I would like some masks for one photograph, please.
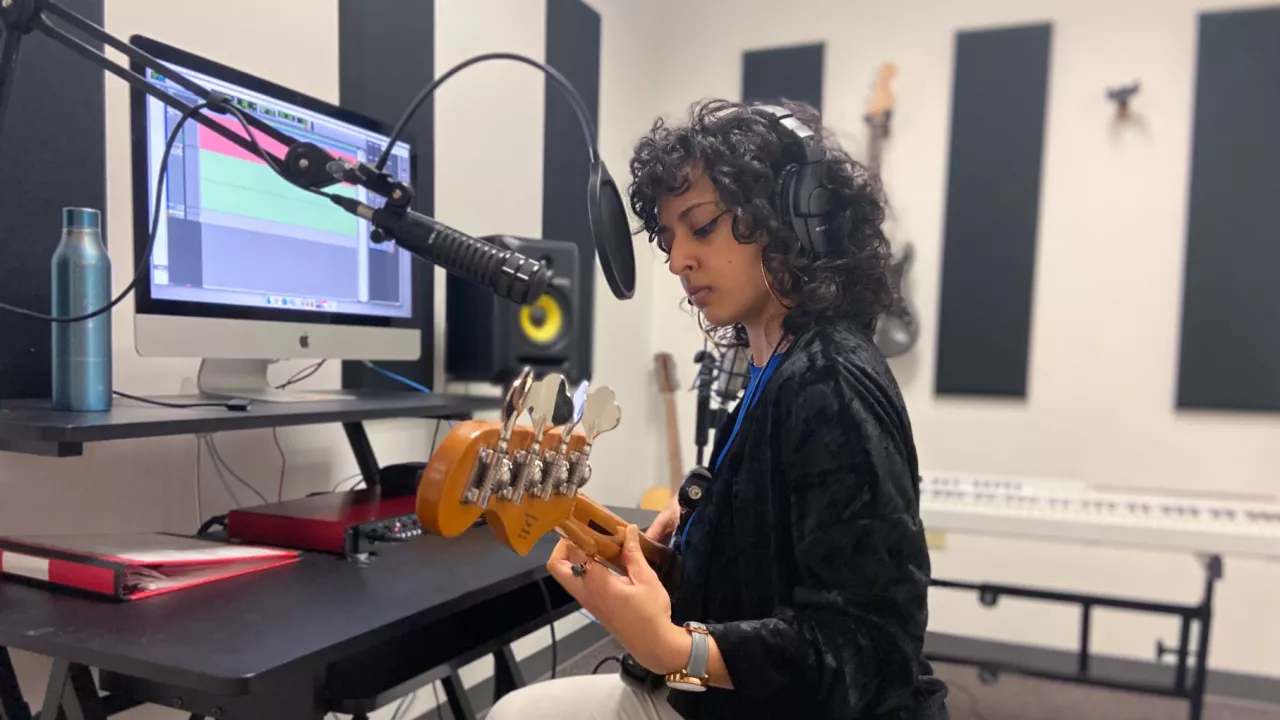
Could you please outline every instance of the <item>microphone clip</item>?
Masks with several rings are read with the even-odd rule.
[[[372,165],[363,162],[354,164],[344,159],[329,159],[326,155],[325,172],[329,177],[340,181],[363,187],[384,199],[384,208],[396,212],[401,212],[408,209],[414,198],[414,190],[411,185],[400,181],[384,170],[378,170]]]

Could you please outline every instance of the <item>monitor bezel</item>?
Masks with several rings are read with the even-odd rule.
[[[133,295],[136,314],[265,322],[418,330],[424,321],[416,296],[423,273],[419,272],[420,259],[410,255],[411,268],[407,302],[411,314],[405,317],[326,312],[163,299],[152,297],[150,263],[139,276]],[[384,136],[390,136],[392,127],[376,119],[327,102],[262,78],[142,35],[132,35],[130,44],[160,61],[219,79]],[[147,251],[151,217],[150,202],[155,190],[147,155],[147,94],[131,86],[130,98],[131,155],[134,257],[140,259]],[[410,185],[417,180],[417,149],[411,133],[403,132],[398,140],[409,146]],[[145,78],[146,66],[133,60],[130,68]]]

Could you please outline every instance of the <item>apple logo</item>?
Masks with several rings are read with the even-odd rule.
[[[300,336],[299,341],[300,346],[305,349],[310,347],[309,335],[304,333]]]

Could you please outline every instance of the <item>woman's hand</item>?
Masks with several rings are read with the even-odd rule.
[[[606,566],[591,560],[575,545],[561,538],[547,564],[548,571],[586,611],[596,618],[641,665],[655,673],[669,673],[683,668],[689,654],[691,641],[686,631],[671,621],[671,597],[640,551],[638,527],[629,525],[626,532],[621,558],[626,574],[617,576]],[[576,576],[572,570],[576,563],[586,568],[580,576]]]
[[[679,522],[681,508],[678,495],[674,495],[669,503],[661,512],[645,532],[648,538],[658,544],[669,545],[671,537]]]

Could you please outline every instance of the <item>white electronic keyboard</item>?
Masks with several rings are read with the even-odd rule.
[[[1144,494],[1139,491],[1120,493],[1092,489],[1083,483],[1069,480],[1050,480],[924,472],[921,483],[921,515],[927,530],[1059,540],[1116,546],[1128,546],[1207,555],[1246,556],[1280,561],[1280,503],[1249,502]]]

